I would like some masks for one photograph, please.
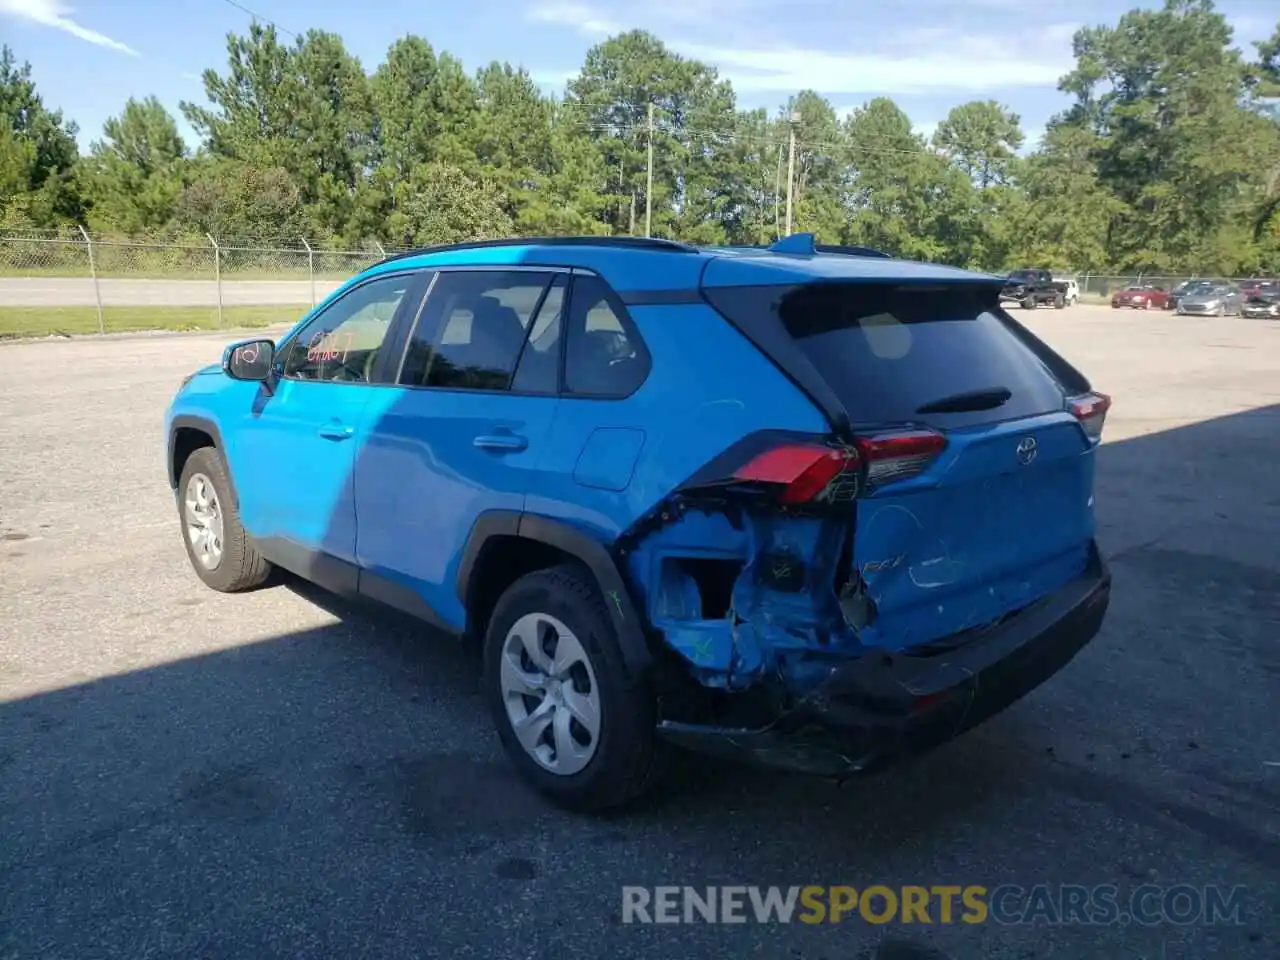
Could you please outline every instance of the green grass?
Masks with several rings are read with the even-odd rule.
[[[293,305],[232,306],[223,308],[221,321],[216,307],[147,306],[133,307],[103,307],[104,330],[108,333],[151,330],[180,331],[213,330],[293,323],[311,308],[306,304]],[[0,339],[36,337],[54,334],[85,335],[100,333],[97,309],[93,307],[0,307]]]
[[[99,268],[98,279],[171,280],[215,280],[211,264],[207,269],[197,269],[177,267],[163,267],[140,269],[116,268]],[[30,279],[43,278],[60,278],[91,279],[87,266],[13,266],[0,263],[0,278]],[[222,270],[222,281],[227,282],[242,280],[264,280],[305,281],[311,278],[306,268],[295,269],[264,266],[260,268],[248,267]],[[335,271],[317,271],[314,279],[318,282],[344,281],[367,265],[353,262],[352,269],[346,273]],[[376,258],[371,258],[368,262],[373,263]]]

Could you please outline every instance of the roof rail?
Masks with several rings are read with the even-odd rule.
[[[698,252],[697,248],[688,244],[666,239],[622,235],[618,236],[570,236],[520,237],[471,241],[420,248],[389,256],[377,262],[380,264],[423,255],[460,250],[496,248],[514,246],[599,246],[688,253]]]
[[[815,233],[796,233],[780,239],[767,248],[770,252],[786,254],[805,255],[825,254],[892,259],[892,255],[869,247],[821,244],[817,243]]]
[[[815,245],[816,253],[826,254],[863,257],[893,259],[891,254],[872,248],[860,246],[834,245]]]

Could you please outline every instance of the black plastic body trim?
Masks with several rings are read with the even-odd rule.
[[[487,543],[495,536],[522,537],[554,547],[579,560],[593,574],[607,607],[620,644],[628,677],[636,678],[652,665],[654,659],[645,630],[626,583],[610,550],[603,544],[565,522],[533,514],[494,510],[479,514],[465,545],[456,580],[456,589],[464,608],[470,609],[469,600],[474,596],[476,569]]]
[[[322,551],[307,547],[285,538],[254,538],[254,545],[265,558],[274,564],[334,594],[350,600],[372,600],[410,615],[445,633],[456,636],[460,631],[449,626],[417,592],[385,577],[359,568],[356,564],[342,560]]]
[[[618,296],[626,306],[648,306],[694,304],[702,304],[706,301],[698,289],[660,289],[658,290],[635,290],[619,291]]]
[[[861,246],[815,244],[816,253],[822,254],[851,256],[882,259],[895,259],[892,254],[872,248]]]
[[[193,429],[204,433],[212,439],[213,445],[220,453],[225,450],[219,428],[213,421],[207,418],[189,414],[179,414],[174,416],[170,424],[166,449],[167,457],[166,468],[171,489],[176,491],[180,477],[174,467],[175,444],[180,429]],[[239,506],[238,492],[228,464],[228,478],[234,503]]]

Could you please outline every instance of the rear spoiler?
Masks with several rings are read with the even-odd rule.
[[[817,254],[893,259],[891,254],[873,248],[858,246],[817,244],[814,233],[798,233],[782,238],[767,248],[771,252],[776,253],[802,255],[819,255]]]

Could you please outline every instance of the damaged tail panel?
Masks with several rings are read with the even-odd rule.
[[[772,686],[785,700],[805,697],[844,665],[874,651],[923,656],[957,648],[1078,579],[1093,555],[1093,458],[1108,404],[1069,365],[1009,326],[996,303],[998,284],[944,282],[908,287],[896,283],[735,285],[734,265],[707,270],[708,300],[801,386],[832,423],[827,436],[768,430],[747,436],[693,475],[620,542],[652,623],[702,687],[729,692]]]

